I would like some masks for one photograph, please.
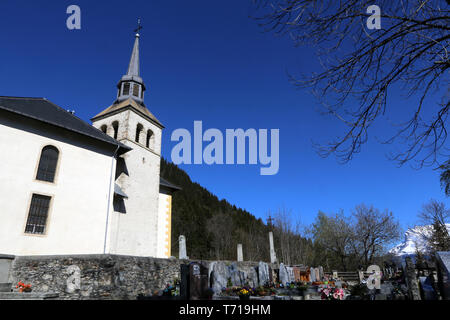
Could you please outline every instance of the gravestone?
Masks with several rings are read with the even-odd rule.
[[[189,259],[188,255],[187,257],[186,244],[186,239],[184,235],[180,235],[179,238],[179,259]]]
[[[437,300],[437,294],[434,288],[434,280],[432,275],[431,275],[427,277],[420,277],[419,279],[421,292],[422,294],[423,300]]]
[[[286,267],[288,273],[289,283],[295,282],[295,279],[293,267]]]
[[[438,271],[438,277],[439,287],[444,300],[450,300],[450,252],[448,251],[446,252],[437,252],[436,257],[437,255],[438,261],[437,265]]]
[[[198,263],[191,263],[189,266],[189,300],[196,300],[205,299],[209,288],[208,283],[208,269],[202,265]]]
[[[315,282],[317,281],[315,275],[315,270],[312,266],[310,269],[310,280],[311,282]]]
[[[310,282],[311,282],[310,273],[310,269],[307,268],[305,271],[300,271],[300,277],[301,281]]]
[[[243,249],[242,244],[238,244],[237,247],[237,260],[238,262],[242,262],[243,260]]]
[[[319,268],[315,268],[315,277],[316,281],[321,281],[320,275]]]
[[[269,268],[268,264],[260,261],[258,265],[258,273],[259,285],[262,286],[263,286],[270,283],[269,274]]]
[[[231,275],[229,269],[224,262],[218,261],[213,261],[209,266],[209,270],[210,286],[213,290],[216,293],[220,293],[222,290],[222,288],[226,288],[228,283],[228,279],[231,279]]]
[[[0,255],[0,283],[8,283],[9,279],[9,275],[12,262],[13,261],[15,257],[14,256],[6,255]]]
[[[408,289],[409,298],[412,300],[421,300],[419,287],[415,271],[415,266],[413,262],[412,261],[411,257],[406,257],[405,260],[405,276]]]
[[[256,270],[257,269],[253,267],[251,268],[250,268],[247,274],[247,277],[248,285],[254,288],[258,286],[258,274]]]
[[[181,277],[180,286],[180,297],[184,300],[188,300],[189,298],[189,276],[190,278],[189,271],[189,265],[187,264],[182,264],[180,268]]]
[[[289,275],[286,266],[282,263],[280,263],[279,270],[279,282],[284,286],[290,282],[289,279]]]
[[[322,266],[319,266],[319,277],[320,281],[323,281],[324,279],[324,271]]]
[[[273,264],[277,262],[276,253],[274,248],[273,233],[274,232],[269,232],[269,239],[270,251],[270,255],[271,263]]]
[[[294,281],[296,282],[300,282],[301,280],[301,272],[300,268],[296,267],[293,267],[294,277]]]
[[[229,268],[229,269],[231,281],[233,286],[244,286],[246,282],[247,274],[244,272],[238,269],[237,264],[233,262]]]
[[[271,269],[273,268],[269,267],[269,284],[277,283],[279,281],[278,274],[277,270],[275,269]]]

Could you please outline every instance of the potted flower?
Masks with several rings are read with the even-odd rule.
[[[30,292],[32,291],[31,286],[31,284],[26,284],[22,282],[20,282],[16,285],[16,289],[19,289],[20,294],[21,293],[26,292]]]
[[[238,295],[241,301],[242,300],[249,300],[252,293],[251,289],[245,287],[238,291]]]

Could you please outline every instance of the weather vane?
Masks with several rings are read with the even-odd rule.
[[[142,28],[143,30],[143,27],[141,25],[141,18],[138,18],[138,25],[137,29],[134,30],[135,33],[139,33]]]

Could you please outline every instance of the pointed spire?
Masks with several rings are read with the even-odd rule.
[[[131,57],[127,73],[128,76],[137,76],[139,77],[140,70],[139,61],[139,34],[136,34],[136,37]]]
[[[134,100],[140,104],[143,104],[145,87],[143,80],[140,76],[140,62],[139,58],[140,54],[139,49],[139,42],[140,36],[139,31],[143,28],[140,24],[140,19],[138,19],[138,27],[135,31],[135,40],[131,57],[126,75],[124,75],[118,85],[118,89],[119,89],[117,101],[120,102],[130,98]]]

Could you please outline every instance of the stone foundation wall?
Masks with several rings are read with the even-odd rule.
[[[167,284],[173,284],[176,279],[181,280],[181,265],[195,262],[191,260],[165,259],[112,255],[82,255],[78,256],[25,256],[17,257],[13,260],[9,274],[9,282],[15,285],[20,281],[32,285],[33,292],[40,293],[59,293],[59,299],[76,300],[134,300],[140,295],[149,296],[158,291],[163,290]],[[257,271],[262,262],[208,261],[194,261],[206,267],[209,271],[209,285],[214,288],[216,293],[220,292],[221,288],[226,287],[229,280],[236,286],[247,284],[257,286],[262,275]],[[273,269],[275,265],[265,264]],[[264,274],[267,279],[270,275]]]
[[[12,264],[10,272],[10,282],[14,284],[20,281],[32,285],[33,291],[42,293],[53,292],[58,293],[60,299],[130,299],[135,300],[139,294],[150,295],[156,290],[163,290],[168,283],[173,283],[175,279],[180,279],[180,268],[181,264],[190,262],[183,260],[149,258],[111,255],[87,255],[85,256],[48,256],[26,257],[16,257]]]
[[[76,300],[135,300],[138,295],[148,296],[165,288],[167,284],[173,284],[176,279],[181,279],[181,264],[188,264],[194,260],[163,259],[113,255],[82,255],[78,256],[27,256],[15,257],[11,266],[9,281],[15,285],[20,281],[32,285],[33,292],[42,293],[59,293],[59,299]],[[249,282],[252,286],[258,285],[258,277],[256,269],[260,263],[254,262],[212,261],[195,261],[209,269],[209,283],[219,292],[222,287],[226,287],[229,278],[233,285],[242,285]]]

